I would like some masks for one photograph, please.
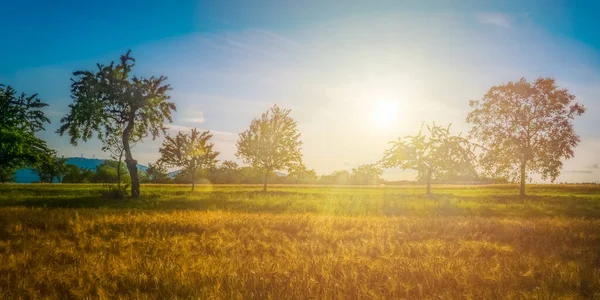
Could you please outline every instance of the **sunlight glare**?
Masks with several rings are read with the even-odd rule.
[[[396,125],[399,119],[399,105],[397,101],[384,100],[378,102],[373,106],[372,113],[372,120],[375,125],[379,128],[387,128]]]

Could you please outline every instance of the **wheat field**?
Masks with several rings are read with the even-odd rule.
[[[250,186],[206,186],[193,193],[185,186],[144,186],[144,198],[139,201],[105,199],[97,195],[98,185],[2,185],[0,191],[0,297],[11,299],[400,299],[592,299],[600,297],[600,189],[595,186],[533,186],[527,199],[519,199],[513,186],[461,187],[437,187],[436,196],[421,196],[422,187],[378,188],[304,187],[280,186],[265,194]]]

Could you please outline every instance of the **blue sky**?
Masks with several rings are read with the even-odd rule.
[[[378,160],[390,141],[398,136],[414,133],[423,120],[453,124],[454,132],[469,131],[464,119],[469,110],[468,101],[480,98],[490,86],[525,77],[532,80],[539,76],[555,77],[560,86],[568,88],[589,111],[574,124],[583,141],[577,149],[575,158],[566,162],[559,181],[599,181],[600,121],[600,21],[597,16],[600,6],[592,1],[463,1],[429,1],[426,6],[419,1],[310,1],[156,1],[38,1],[25,1],[3,4],[0,26],[4,28],[0,50],[0,83],[12,85],[19,91],[34,93],[50,105],[46,112],[53,122],[41,136],[64,156],[106,157],[96,140],[71,147],[66,137],[57,137],[54,132],[69,103],[70,74],[76,69],[92,69],[97,62],[108,63],[130,48],[137,60],[136,73],[143,76],[165,74],[173,87],[172,100],[179,106],[170,132],[196,127],[213,131],[217,148],[222,152],[221,159],[234,159],[236,134],[243,131],[252,119],[275,103],[292,109],[303,135],[306,166],[322,173],[351,168]],[[159,140],[145,142],[134,147],[134,156],[144,165],[157,159]],[[383,127],[373,113],[381,102],[392,102],[399,118]],[[410,179],[414,173],[391,170],[384,175],[389,179]]]

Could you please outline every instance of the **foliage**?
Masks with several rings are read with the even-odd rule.
[[[11,168],[5,167],[1,167],[0,165],[0,183],[13,182],[15,179],[15,172],[16,170]]]
[[[194,190],[195,184],[205,184],[210,183],[209,179],[211,170],[205,169],[196,169],[194,173],[189,169],[182,169],[174,174],[173,181],[178,184],[192,184],[192,190]]]
[[[220,184],[218,183],[237,184],[241,181],[240,169],[237,163],[233,161],[225,160],[216,168],[212,169],[210,173],[208,174],[208,178],[211,183]]]
[[[119,128],[113,131],[108,135],[102,136],[102,141],[103,145],[102,147],[102,151],[110,153],[111,159],[118,161],[119,167],[122,161],[125,149],[124,145],[122,141],[123,129]],[[142,137],[135,135],[131,137],[130,146],[132,149],[135,144]],[[121,168],[117,168],[117,181],[120,185],[121,179],[121,175],[126,172],[121,172]],[[143,182],[142,178],[144,174],[141,174],[141,170],[138,170],[140,179],[140,182]]]
[[[103,184],[101,190],[100,188],[100,193],[104,198],[113,199],[123,199],[127,194],[128,185],[127,184],[123,185]]]
[[[239,173],[238,177],[239,179],[239,183],[244,184],[253,184],[264,183],[264,179],[265,175],[264,170],[258,168],[250,167],[243,167],[239,169]],[[266,175],[269,177],[275,176],[275,172],[270,172]]]
[[[351,184],[364,185],[372,185],[381,183],[383,180],[381,177],[383,171],[378,164],[364,164],[353,169],[350,178]]]
[[[101,183],[129,183],[131,179],[127,175],[125,166],[117,161],[113,160],[105,160],[99,165],[97,167],[95,171],[94,182]],[[119,181],[118,173],[125,174],[125,176],[122,176]]]
[[[243,167],[239,167],[236,162],[226,161],[216,168],[199,170],[197,177],[205,178],[209,181],[205,181],[205,183],[220,184],[257,184],[264,183],[264,174],[263,170],[247,166]],[[268,176],[272,177],[276,176],[275,172],[271,172]],[[178,177],[179,173],[175,176]]]
[[[287,109],[283,109],[275,105],[263,114],[260,119],[254,119],[251,123],[249,129],[240,134],[236,145],[237,149],[236,156],[257,169],[263,170],[264,176],[264,181],[263,190],[266,191],[269,174],[276,170],[289,170],[300,164],[302,160],[301,149],[300,133],[297,128],[297,123],[290,115],[291,110]]]
[[[348,171],[344,170],[338,170],[326,175],[322,175],[319,180],[319,183],[326,184],[341,185],[345,185],[350,184],[350,174]]]
[[[146,169],[147,181],[145,182],[154,183],[167,183],[171,181],[169,177],[169,173],[167,169],[164,165],[159,162],[153,164],[152,163],[148,164],[148,168]]]
[[[0,85],[0,181],[4,182],[12,179],[16,170],[26,166],[32,166],[43,160],[50,151],[47,147],[45,142],[35,136],[35,133],[44,129],[44,124],[50,122],[41,110],[48,105],[42,102],[35,94],[28,96],[23,93],[19,95],[12,87]]]
[[[65,174],[67,170],[66,165],[66,158],[58,158],[54,152],[50,154],[44,156],[42,160],[35,165],[33,169],[38,175],[40,179],[40,182],[47,183],[51,183],[55,181],[61,182],[62,178]]]
[[[189,135],[180,131],[174,138],[167,136],[159,150],[161,155],[159,162],[170,167],[183,167],[182,175],[187,173],[191,175],[192,190],[194,191],[196,174],[199,170],[213,169],[217,162],[216,158],[220,153],[213,150],[214,143],[209,142],[213,136],[208,130],[201,133],[194,127]]]
[[[79,140],[87,141],[96,133],[99,138],[104,141],[122,130],[122,142],[125,160],[131,179],[131,195],[134,199],[140,195],[137,162],[132,156],[130,143],[140,140],[150,134],[154,140],[161,132],[165,133],[164,119],[172,122],[171,114],[176,108],[174,104],[170,102],[167,93],[170,89],[165,76],[147,78],[134,76],[130,74],[135,62],[129,51],[122,55],[118,64],[112,62],[108,65],[97,64],[97,71],[77,71],[73,73],[71,92],[71,97],[74,102],[69,105],[71,111],[60,120],[62,124],[58,131],[62,135],[66,133],[70,136],[72,145],[76,145]]]
[[[314,169],[307,169],[304,164],[299,164],[290,170],[290,173],[283,179],[284,183],[301,184],[313,184],[317,182],[318,176]]]
[[[94,171],[87,169],[83,168],[79,168],[78,166],[70,164],[65,165],[65,172],[62,178],[62,183],[91,183],[95,181],[95,175]]]
[[[553,182],[558,176],[563,164],[561,160],[574,157],[573,150],[580,141],[580,137],[575,133],[572,121],[585,112],[585,108],[575,101],[575,97],[565,89],[558,89],[553,78],[538,78],[533,84],[523,78],[517,82],[510,82],[504,85],[493,86],[480,101],[471,101],[470,106],[474,109],[467,115],[467,122],[474,125],[470,134],[481,143],[484,151],[481,155],[480,163],[488,174],[503,176],[514,179],[519,178],[521,185],[520,195],[525,195],[525,180],[528,172],[539,173],[544,180],[549,179]]]
[[[406,136],[390,143],[392,147],[386,151],[381,162],[382,166],[386,168],[391,168],[398,167],[404,170],[411,169],[418,172],[418,181],[427,183],[427,194],[431,193],[430,187],[433,180],[444,178],[451,174],[455,175],[464,172],[473,172],[472,162],[475,160],[471,145],[467,139],[460,136],[454,136],[450,134],[450,125],[444,128],[433,123],[432,125],[426,125],[427,132],[424,132],[423,125],[416,136]]]

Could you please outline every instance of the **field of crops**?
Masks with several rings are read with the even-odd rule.
[[[107,299],[125,298],[154,299],[376,299],[386,298],[489,299],[505,298],[528,299],[600,299],[600,187],[592,185],[541,185],[528,187],[529,196],[521,200],[516,186],[435,186],[433,196],[423,196],[423,187],[312,187],[274,186],[268,194],[253,186],[201,186],[191,193],[188,186],[143,186],[141,200],[110,200],[99,195],[99,185],[0,185],[0,297],[18,298],[80,299],[85,297]]]

